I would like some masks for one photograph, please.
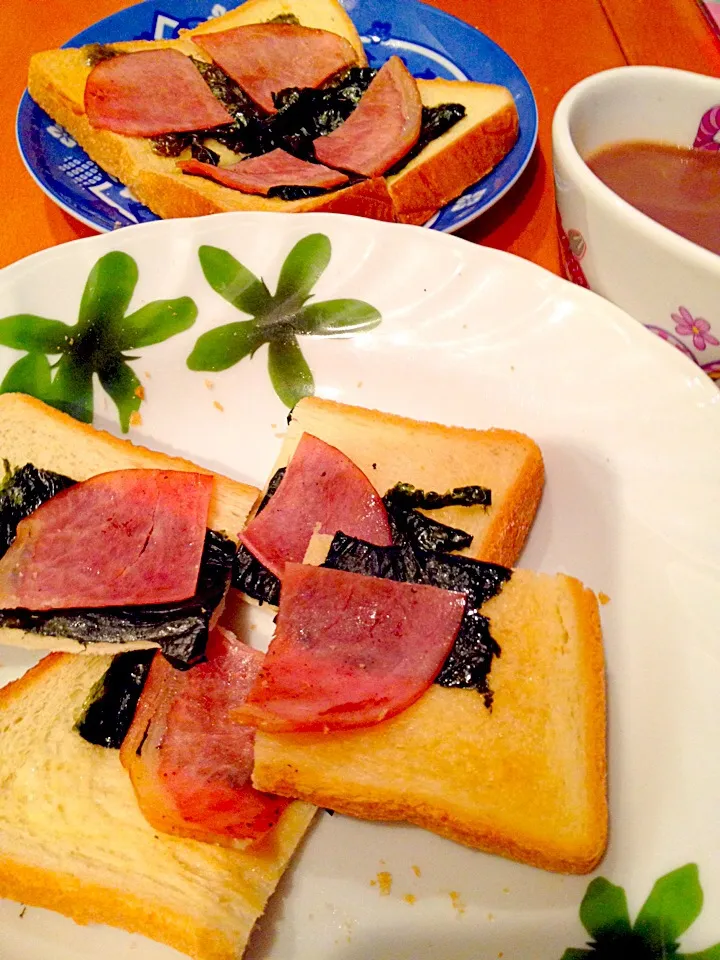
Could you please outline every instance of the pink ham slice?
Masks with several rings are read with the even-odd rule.
[[[132,137],[150,137],[166,133],[211,128],[232,122],[233,118],[216,98],[188,57],[172,48],[126,54],[102,61],[95,66],[87,78],[84,101],[86,114],[91,126]]]
[[[206,652],[208,661],[187,671],[176,671],[160,653],[155,656],[131,727],[121,747],[120,758],[129,773],[143,815],[156,830],[211,843],[230,844],[238,838],[257,839],[274,826],[290,801],[254,790],[250,781],[253,763],[255,730],[235,722],[230,713],[242,705],[263,663],[263,654],[242,644],[231,632],[217,628],[210,636]]]
[[[302,561],[311,538],[317,527],[321,533],[333,534],[339,531],[377,545],[387,546],[393,543],[386,510],[379,495],[362,471],[338,449],[305,432],[301,438],[278,489],[263,510],[254,517],[240,537],[241,542],[271,572],[282,579],[285,563]]]
[[[53,497],[18,524],[16,538],[0,561],[0,608],[42,610],[169,603],[187,599],[195,593],[203,548],[213,479],[210,475],[187,472],[132,469],[105,473],[75,485]]]
[[[428,586],[402,583],[317,567],[289,563],[285,569],[275,636],[270,645],[261,672],[236,718],[268,731],[332,731],[373,725],[401,712],[421,696],[437,676],[456,638],[465,608],[465,595]]]
[[[276,112],[271,94],[290,87],[316,87],[342,69],[357,63],[357,54],[347,40],[331,32],[289,24],[275,23],[243,25],[226,31],[197,35],[193,39],[260,107],[269,112]]]
[[[369,177],[380,176],[413,147],[421,133],[422,105],[416,82],[398,57],[392,56],[374,78],[356,108],[344,122],[332,132],[314,141],[315,155],[320,162],[328,166],[350,171]]]
[[[198,175],[215,181],[225,186],[251,194],[266,195],[272,187],[285,186],[298,186],[328,188],[336,187],[347,182],[348,178],[344,174],[321,165],[302,160],[278,148],[260,156],[241,161],[226,167],[218,167],[195,160],[182,161],[178,165],[185,174]]]

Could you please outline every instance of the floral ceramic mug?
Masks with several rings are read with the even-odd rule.
[[[720,80],[666,67],[620,67],[588,77],[572,88],[560,102],[553,120],[553,160],[558,210],[558,224],[566,276],[613,301],[699,364],[712,378],[720,381],[720,257],[662,226],[621,199],[592,172],[583,160],[603,145],[632,140],[646,140],[668,142],[717,152],[720,178]]]

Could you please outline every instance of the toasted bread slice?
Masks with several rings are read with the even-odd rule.
[[[164,469],[210,473],[186,460],[149,450],[96,429],[50,407],[36,399],[22,394],[0,394],[0,454],[14,469],[30,463],[39,468],[54,471],[79,481],[107,471],[131,468]],[[258,495],[257,488],[216,475],[208,518],[209,527],[236,540]],[[40,650],[61,650],[84,653],[117,653],[117,645],[99,642],[87,647],[70,638],[36,634],[17,629],[0,627],[0,643]],[[139,649],[147,643],[124,643],[122,650]]]
[[[386,178],[398,221],[420,225],[425,223],[433,214],[487,174],[510,152],[518,137],[518,113],[510,91],[503,87],[487,84],[436,79],[417,81],[423,105],[429,107],[451,102],[464,104],[466,116],[429,145],[400,172]]]
[[[429,512],[431,518],[469,532],[475,539],[466,554],[475,558],[510,566],[516,562],[526,540],[540,501],[544,480],[544,467],[541,453],[536,443],[524,434],[505,430],[478,430],[427,423],[363,408],[312,397],[301,400],[294,408],[289,428],[273,472],[289,462],[303,432],[311,434],[342,450],[364,473],[382,496],[398,482],[405,482],[427,491],[443,492],[462,485],[480,485],[490,488],[493,500],[490,507],[449,507]]]
[[[0,690],[0,831],[0,896],[58,911],[81,923],[106,923],[168,944],[198,960],[238,960],[253,928],[312,818],[315,809],[299,802],[288,807],[276,828],[261,841],[239,850],[158,834],[140,813],[129,777],[121,765],[118,751],[89,744],[74,729],[87,699],[109,666],[110,658],[49,655],[21,679]]]
[[[196,176],[180,173],[176,159],[158,155],[148,139],[128,137],[91,127],[84,110],[84,88],[91,69],[85,49],[50,50],[32,56],[27,86],[33,99],[68,132],[101,167],[127,185],[138,199],[162,218],[204,215],[219,212],[255,210],[274,212],[341,212],[379,219],[421,223],[489,171],[511,149],[517,136],[518,114],[509,90],[480,83],[418,80],[418,86],[424,106],[460,101],[467,108],[467,116],[426,148],[397,175],[360,182],[326,194],[292,201],[246,194]],[[240,7],[184,33],[177,40],[131,41],[109,45],[124,52],[167,47],[206,61],[209,57],[192,41],[195,35],[229,29],[243,24],[267,21],[281,14],[295,13],[303,26],[324,29],[344,37],[357,52],[359,63],[367,63],[362,43],[350,18],[336,0],[249,0]],[[213,146],[227,162],[239,158],[218,144]]]
[[[494,661],[489,680],[494,696],[491,711],[477,691],[432,686],[416,703],[398,716],[371,727],[343,733],[257,734],[253,780],[257,787],[364,819],[407,821],[469,846],[552,871],[583,874],[593,870],[603,856],[607,841],[605,678],[599,612],[594,594],[572,577],[542,575],[516,569],[499,594],[481,608],[502,651]]]

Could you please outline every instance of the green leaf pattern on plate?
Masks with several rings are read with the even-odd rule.
[[[699,916],[703,905],[703,896],[697,864],[688,864],[661,877],[655,884],[631,926],[625,890],[602,877],[595,878],[589,885],[580,908],[580,920],[592,939],[585,948],[571,948],[565,951],[561,960],[580,960],[587,958],[602,960],[720,960],[720,943],[699,952],[691,953],[680,953],[679,937],[686,932]]]
[[[0,345],[28,352],[11,366],[0,385],[0,393],[19,392],[31,395],[84,422],[91,423],[94,411],[93,386],[95,376],[115,404],[122,430],[128,432],[131,415],[139,410],[143,395],[139,379],[128,362],[138,358],[125,353],[162,342],[189,328],[197,317],[196,304],[188,297],[150,302],[128,316],[127,311],[138,281],[138,269],[135,260],[125,253],[115,251],[102,256],[90,271],[80,303],[77,322],[74,326],[29,314],[20,314],[0,319]],[[48,359],[48,355],[59,356],[53,364]]]
[[[354,299],[335,299],[308,304],[313,288],[328,266],[331,258],[330,238],[323,234],[311,234],[301,239],[288,254],[281,269],[275,294],[270,293],[265,283],[225,250],[208,246],[199,248],[200,265],[210,286],[231,305],[252,318],[219,326],[201,335],[187,361],[188,368],[195,371],[216,372],[228,369],[246,357],[252,357],[261,346],[268,343],[268,371],[272,385],[281,401],[289,407],[314,392],[314,378],[298,341],[298,336],[345,336],[374,328],[381,322],[381,314],[370,304]]]

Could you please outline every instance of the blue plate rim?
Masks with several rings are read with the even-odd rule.
[[[527,99],[526,106],[531,125],[524,152],[513,175],[483,203],[470,209],[466,215],[459,214],[445,227],[435,227],[436,223],[458,198],[441,208],[422,227],[452,234],[477,219],[504,197],[518,181],[527,168],[536,148],[539,130],[539,117],[536,99],[529,81],[514,59],[495,41],[482,31],[456,16],[420,0],[412,0],[413,4],[429,12],[429,15],[474,32],[499,52],[510,63],[522,85]],[[15,138],[20,156],[26,169],[37,186],[64,212],[87,227],[100,233],[111,232],[115,229],[134,225],[119,223],[107,226],[88,216],[76,207],[69,205],[53,186],[55,180],[48,182],[36,168],[29,156],[21,134],[21,126],[25,117],[34,111],[42,112],[51,123],[55,122],[31,99],[27,87],[21,95],[15,118]],[[140,7],[157,7],[159,0],[140,0],[91,24],[61,45],[67,47],[74,45],[89,31],[95,31],[116,19],[118,15]],[[519,140],[503,160],[510,158],[520,145]],[[482,182],[482,178],[465,191],[471,192]],[[346,10],[347,15],[352,19],[352,10]],[[523,130],[528,131],[527,120]]]

